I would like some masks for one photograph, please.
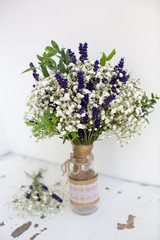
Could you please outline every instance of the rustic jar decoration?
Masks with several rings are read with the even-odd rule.
[[[77,213],[83,215],[85,215],[93,213],[98,207],[99,198],[98,191],[98,174],[95,167],[94,161],[94,157],[91,151],[93,147],[93,145],[83,145],[79,146],[73,145],[73,153],[71,153],[70,158],[70,159],[65,162],[62,166],[62,169],[64,173],[68,171],[69,190],[70,194],[70,201],[72,210]]]

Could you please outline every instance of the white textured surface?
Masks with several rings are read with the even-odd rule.
[[[19,155],[11,154],[12,155],[0,159],[0,224],[3,220],[6,226],[0,226],[0,240],[12,240],[11,234],[14,229],[28,221],[32,221],[32,225],[30,229],[16,239],[19,240],[29,240],[31,236],[38,232],[45,227],[48,229],[36,237],[36,240],[107,240],[160,240],[160,188],[147,185],[142,185],[102,176],[99,179],[100,196],[101,198],[99,210],[90,216],[80,216],[73,213],[70,209],[68,204],[64,207],[63,212],[53,217],[47,217],[43,219],[35,218],[29,216],[26,218],[20,218],[13,212],[4,205],[7,202],[11,201],[11,197],[18,187],[22,185],[29,184],[29,180],[25,177],[24,170],[29,172],[36,171],[40,168],[45,167],[48,171],[44,177],[46,184],[50,184],[61,177],[60,165],[58,165],[20,156]],[[117,223],[126,223],[129,214],[136,216],[134,223],[135,228],[131,229],[117,230]],[[35,223],[39,224],[38,228],[33,228]],[[140,195],[141,199],[137,199]],[[105,189],[107,186],[109,190]]]
[[[62,141],[55,138],[37,144],[34,139],[30,139],[30,129],[25,126],[23,118],[25,109],[25,100],[32,87],[34,80],[31,73],[21,74],[28,66],[30,60],[36,65],[36,54],[42,54],[46,46],[50,44],[51,39],[57,41],[62,48],[62,46],[70,48],[78,55],[78,42],[88,42],[89,48],[89,58],[92,60],[100,59],[101,54],[104,50],[107,55],[114,47],[117,53],[113,61],[118,61],[121,57],[125,57],[126,67],[132,72],[134,76],[141,79],[144,88],[148,93],[155,92],[160,95],[159,67],[160,63],[160,29],[159,25],[160,17],[160,0],[101,0],[97,1],[91,0],[82,0],[78,2],[74,0],[63,0],[59,1],[51,0],[13,0],[0,0],[0,24],[1,38],[0,51],[1,55],[0,104],[0,112],[7,131],[12,151],[38,158],[54,162],[64,161],[71,148],[69,144],[62,145]],[[99,171],[104,174],[118,177],[141,182],[160,185],[160,179],[159,175],[160,169],[160,153],[159,149],[160,135],[160,115],[159,106],[157,106],[155,111],[150,118],[150,124],[149,128],[143,131],[143,136],[134,138],[129,145],[122,150],[114,139],[107,139],[101,142],[96,143],[94,150]]]

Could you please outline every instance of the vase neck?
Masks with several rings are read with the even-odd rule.
[[[73,158],[81,160],[79,159],[86,159],[88,158],[86,157],[91,155],[91,150],[92,152],[93,145],[82,145],[78,146],[76,145],[72,145],[73,151]]]

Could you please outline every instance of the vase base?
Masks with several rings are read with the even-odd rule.
[[[71,205],[71,207],[72,211],[76,213],[76,214],[83,215],[89,215],[93,213],[97,210],[98,210],[98,204],[95,205],[87,207],[79,207]]]

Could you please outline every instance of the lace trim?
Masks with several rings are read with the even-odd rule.
[[[74,184],[70,182],[69,186],[70,192],[70,198],[72,202],[79,203],[91,203],[97,201],[98,197],[99,199],[98,190],[98,181],[97,178],[95,182],[91,184],[83,185]],[[86,182],[87,184],[87,181]]]

